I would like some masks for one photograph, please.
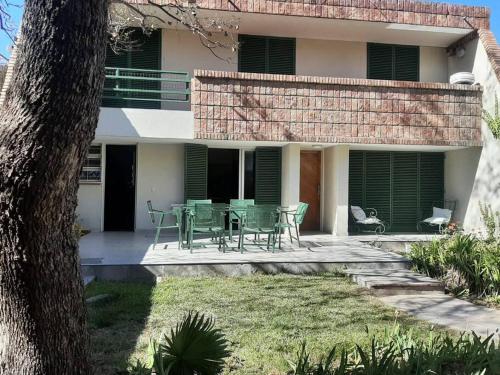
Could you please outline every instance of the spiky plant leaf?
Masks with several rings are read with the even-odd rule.
[[[485,110],[483,110],[483,118],[484,120],[488,125],[495,139],[500,139],[500,107],[498,98],[496,95],[495,100],[495,104],[494,113],[491,113]]]
[[[158,375],[214,375],[220,373],[223,367],[225,359],[231,354],[228,348],[228,342],[223,333],[218,329],[214,328],[215,324],[213,319],[202,314],[190,311],[176,327],[170,331],[170,335],[165,335],[164,342],[158,344],[154,344],[154,368]]]

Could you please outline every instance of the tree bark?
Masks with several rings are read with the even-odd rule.
[[[78,253],[78,244],[73,232],[79,174],[97,124],[104,73],[107,9],[107,0],[26,0],[18,53],[13,76],[0,115],[0,374],[86,374],[91,372],[88,356],[88,337],[86,329],[86,316]]]

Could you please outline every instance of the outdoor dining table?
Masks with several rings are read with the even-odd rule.
[[[243,220],[247,209],[246,207],[238,206],[231,206],[230,204],[220,203],[212,203],[213,209],[223,212],[225,216],[231,213],[235,214],[240,220]],[[282,223],[290,224],[288,217],[290,213],[294,213],[296,210],[296,208],[287,206],[281,206],[277,205],[278,219],[277,223],[279,228]],[[184,212],[184,221],[183,225],[186,227],[185,234],[185,239],[187,242],[187,216],[189,212],[193,207],[193,205],[184,204],[171,204],[171,209],[182,209]],[[279,239],[279,244],[278,248],[281,249],[281,235]]]

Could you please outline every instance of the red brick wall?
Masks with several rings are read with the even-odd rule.
[[[479,30],[479,35],[480,39],[484,46],[493,69],[495,72],[498,80],[500,81],[500,47],[497,43],[496,39],[493,33],[489,30]]]
[[[192,0],[201,8],[227,11],[299,16],[335,19],[380,22],[422,25],[442,27],[456,27],[470,29],[470,25],[465,21],[463,17],[477,29],[484,28],[489,29],[489,10],[485,7],[468,6],[453,4],[408,0],[261,0]],[[146,4],[148,0],[126,0],[131,3]],[[172,2],[169,0],[156,0],[156,2],[164,4]]]
[[[421,83],[321,77],[311,77],[206,71],[196,71],[192,83],[192,108],[195,118],[195,137],[201,139],[254,141],[283,141],[374,144],[481,146],[481,108],[482,90],[478,87],[430,83]]]

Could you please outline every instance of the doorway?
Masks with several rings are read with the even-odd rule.
[[[136,170],[135,166],[136,160],[136,145],[106,145],[105,191],[104,208],[104,231],[133,231],[135,219],[135,177]]]
[[[208,148],[208,167],[207,190],[207,197],[211,199],[213,203],[230,203],[230,199],[238,199],[239,195],[239,155],[240,153],[238,149],[226,149]]]
[[[301,226],[301,230],[310,231],[320,231],[320,218],[321,196],[321,151],[301,151],[300,158],[300,201],[310,204],[303,223]]]

